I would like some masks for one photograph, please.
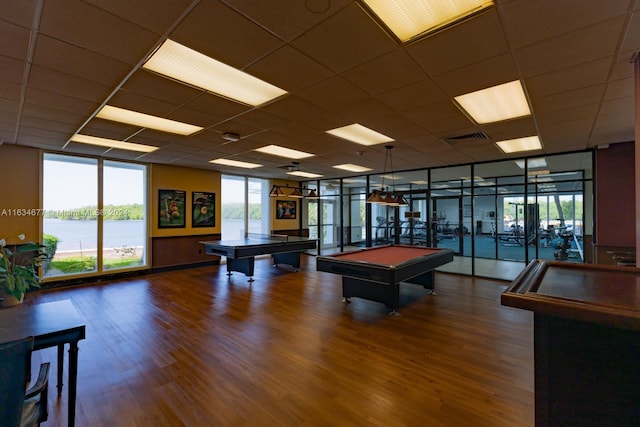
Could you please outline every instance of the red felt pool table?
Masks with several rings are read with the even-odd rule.
[[[383,303],[392,310],[393,315],[399,307],[399,286],[400,282],[419,284],[434,293],[434,269],[453,260],[453,252],[448,249],[400,245],[386,245],[329,255],[316,257],[317,270],[342,275],[343,297],[345,302],[349,302],[349,298],[357,297]]]

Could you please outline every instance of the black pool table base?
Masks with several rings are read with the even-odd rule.
[[[236,258],[227,258],[226,267],[227,265],[227,276],[232,276],[232,272],[244,273],[249,278],[248,281],[253,283],[254,279],[253,279],[255,267],[255,256],[250,257]],[[290,265],[297,272],[301,270],[301,252],[286,252],[284,253],[276,253],[272,254],[273,260],[273,266],[276,267],[281,264]]]
[[[344,276],[342,278],[343,297],[342,303],[350,303],[351,297],[357,297],[385,304],[386,307],[390,309],[389,315],[394,316],[399,316],[398,310],[400,306],[400,283],[386,283]],[[428,291],[428,295],[436,295],[434,283],[434,271],[431,270],[402,282],[422,285]]]

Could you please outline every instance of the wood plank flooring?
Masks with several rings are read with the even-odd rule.
[[[533,318],[530,312],[500,306],[499,296],[509,283],[443,273],[436,273],[436,295],[430,296],[418,285],[402,284],[401,316],[389,316],[383,304],[353,298],[351,304],[341,303],[341,276],[315,271],[315,257],[303,256],[303,272],[271,267],[270,258],[256,260],[255,282],[236,272],[228,279],[224,265],[162,273],[28,294],[24,303],[31,304],[70,299],[87,321],[87,339],[80,342],[77,412],[77,426],[197,426],[447,426],[502,427],[532,426],[534,422],[533,369]],[[49,421],[42,426],[66,426],[66,389],[58,400],[54,386],[50,388]],[[34,370],[42,360],[56,362],[54,348],[33,353]],[[50,377],[55,384],[55,362]]]

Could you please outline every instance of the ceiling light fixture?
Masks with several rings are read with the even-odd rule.
[[[394,147],[391,145],[386,145],[385,148],[386,149],[385,160],[380,190],[373,190],[370,196],[366,199],[366,203],[375,204],[379,204],[391,206],[406,206],[409,205],[403,195],[395,192],[395,181],[393,175],[393,169],[391,151]],[[392,185],[393,190],[389,191],[384,186],[385,175],[387,170],[387,163],[389,163]]]
[[[422,0],[363,0],[364,4],[390,29],[401,42],[407,42],[434,32],[444,27],[467,18],[493,5],[494,1],[482,0],[450,0],[446,1]]]
[[[508,154],[518,152],[537,150],[542,149],[542,147],[538,136],[531,136],[529,137],[519,138],[515,139],[500,141],[496,142],[496,144],[504,153]]]
[[[202,127],[159,117],[117,107],[106,105],[96,114],[97,118],[114,121],[170,133],[182,135],[191,135],[203,129]]]
[[[273,85],[223,63],[178,43],[168,39],[156,50],[142,67],[160,74],[239,102],[253,106],[258,106],[284,95],[286,91]]]
[[[528,168],[531,169],[536,169],[545,168],[548,166],[546,161],[545,158],[535,158],[531,159],[527,159],[526,162]],[[521,170],[525,168],[525,160],[515,160],[515,162]]]
[[[338,165],[334,165],[333,168],[344,170],[351,172],[361,173],[364,172],[370,171],[373,169],[353,164],[340,164]]]
[[[255,149],[255,151],[287,158],[292,159],[298,159],[315,156],[313,154],[304,152],[275,145],[270,145]]]
[[[99,146],[109,148],[122,149],[132,151],[144,152],[148,153],[157,150],[159,147],[127,142],[116,140],[80,134],[76,134],[69,139],[73,142]]]
[[[210,159],[209,163],[235,167],[242,168],[251,169],[263,166],[264,165],[254,163],[239,161],[228,159],[222,158],[211,160]]]
[[[291,187],[289,185],[289,176],[285,186],[277,185],[274,184],[269,194],[270,197],[276,197],[281,196],[286,197],[299,198],[318,199],[319,197],[315,189],[310,189],[303,186]],[[310,173],[306,173],[299,171],[299,162],[292,162],[291,165],[287,166],[288,170],[287,175],[297,175],[299,176],[314,175],[318,177],[323,176]]]
[[[232,142],[236,142],[240,140],[240,135],[236,133],[230,132],[224,132],[222,136],[222,137],[225,141]]]
[[[467,112],[476,123],[481,124],[490,123],[532,115],[521,83],[518,79],[511,82],[491,87],[455,97],[454,99],[463,110]]]
[[[325,131],[330,134],[362,145],[368,146],[383,143],[393,142],[394,139],[361,125],[357,123],[333,129]]]
[[[291,171],[293,172],[288,172],[289,175],[300,176],[300,177],[309,178],[318,178],[323,177],[323,175],[315,173],[308,172],[302,171]]]

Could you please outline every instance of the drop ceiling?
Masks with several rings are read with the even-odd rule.
[[[0,0],[0,141],[63,153],[102,156],[107,158],[184,166],[268,178],[284,178],[289,160],[253,150],[272,144],[316,154],[301,161],[298,169],[332,178],[354,175],[331,166],[351,162],[383,173],[386,144],[364,147],[329,135],[324,131],[357,122],[394,139],[393,168],[398,171],[508,159],[520,156],[503,154],[494,142],[538,134],[544,149],[524,154],[534,156],[580,150],[634,140],[634,70],[631,58],[640,50],[640,2],[633,0],[581,0],[497,1],[494,7],[463,22],[409,44],[398,43],[357,1],[335,0],[222,0],[141,0],[137,1],[69,0]],[[141,68],[144,62],[167,37],[286,90],[288,94],[266,105],[250,107],[166,78]],[[515,80],[522,81],[533,113],[529,117],[478,126],[451,101],[455,96]],[[202,126],[204,130],[191,136],[179,136],[95,118],[97,111],[106,104]],[[161,147],[152,153],[141,153],[69,142],[78,133]],[[265,165],[252,171],[213,165],[209,161],[220,157]],[[222,138],[225,133],[239,134],[238,142]]]

